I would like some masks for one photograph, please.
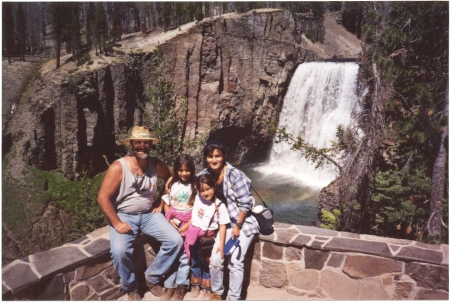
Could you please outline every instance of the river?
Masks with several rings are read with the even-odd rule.
[[[260,171],[261,165],[248,165],[239,168],[251,179],[253,187],[269,208],[274,211],[274,218],[276,222],[280,222],[292,224],[312,226],[318,220],[317,215],[317,205],[320,189],[307,186],[289,176],[284,176],[281,174],[267,174]],[[256,204],[263,204],[257,194],[253,191]]]

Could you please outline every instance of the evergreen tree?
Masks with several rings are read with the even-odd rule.
[[[121,15],[124,10],[124,3],[114,2],[112,5],[111,15],[112,23],[112,27],[110,33],[110,37],[112,41],[113,45],[116,41],[120,41],[123,33],[122,24],[122,17]]]
[[[95,28],[95,21],[96,13],[95,4],[94,2],[90,2],[85,4],[86,6],[86,22],[85,26],[86,30],[86,43],[88,47],[88,49],[91,49],[93,45],[97,46],[95,31],[94,26]]]
[[[446,101],[445,94],[448,72],[448,2],[393,2],[386,10],[386,3],[376,4],[367,4],[364,9],[366,18],[362,30],[365,43],[363,60],[365,68],[379,83],[382,102],[379,107],[383,116],[383,134],[379,136],[388,144],[380,147],[379,153],[384,155],[378,159],[371,185],[371,193],[366,214],[367,230],[379,234],[430,242],[439,242],[440,238],[436,238],[436,232],[440,233],[437,237],[446,238],[445,232],[433,231],[432,226],[437,218],[440,227],[441,215],[448,218],[446,193],[441,189],[438,197],[432,198],[434,187],[443,187],[442,182],[444,178],[448,184],[448,169],[443,156],[441,128],[446,126],[448,122],[444,108]],[[439,171],[439,176],[435,177],[435,171]],[[439,179],[441,185],[436,184]]]
[[[60,58],[61,48],[62,36],[64,21],[64,16],[62,13],[65,8],[65,4],[62,2],[51,2],[48,7],[49,13],[51,16],[51,25],[53,32],[55,44],[56,69],[59,69],[60,65]]]
[[[11,63],[11,56],[13,52],[14,44],[14,35],[15,29],[14,24],[14,20],[12,4],[11,2],[2,2],[2,31],[3,35],[2,40],[5,51],[8,58],[8,62]]]
[[[172,20],[173,6],[171,2],[163,2],[162,5],[163,23],[164,32],[166,32],[168,28],[172,26]]]
[[[72,53],[76,57],[78,62],[80,62],[81,42],[81,31],[80,14],[81,6],[79,2],[68,2],[64,3],[66,15],[64,21],[64,25],[62,31],[63,39],[66,43],[66,49],[67,53]]]
[[[448,201],[443,198],[449,194],[441,190],[440,197],[432,196],[431,187],[423,185],[424,181],[432,187],[444,187],[434,182],[442,181],[447,177],[448,184],[448,169],[444,160],[436,160],[436,155],[446,151],[441,148],[443,138],[441,129],[449,124],[445,110],[447,101],[445,95],[446,85],[448,81],[448,48],[449,8],[447,2],[400,2],[391,4],[391,10],[389,23],[379,36],[374,39],[373,55],[377,57],[377,63],[383,73],[383,77],[391,83],[395,94],[387,103],[388,111],[387,121],[391,123],[393,131],[389,135],[398,142],[396,146],[398,160],[393,162],[397,169],[407,169],[406,176],[410,177],[417,176],[423,180],[417,183],[403,180],[409,189],[403,198],[413,200],[417,208],[423,208],[423,216],[421,211],[416,211],[412,225],[415,234],[420,238],[427,233],[433,238],[424,239],[428,241],[441,240],[435,237],[439,232],[433,218],[440,218],[442,214],[448,217],[448,213],[443,212]],[[435,177],[433,170],[441,170],[440,177]],[[430,219],[435,223],[430,225]]]
[[[363,12],[366,5],[362,2],[358,2],[342,2],[342,6],[341,10],[342,14],[342,25],[348,30],[354,34],[359,38],[361,38],[361,26],[362,26],[361,22],[363,18]]]
[[[189,141],[184,139],[184,132],[186,125],[187,104],[185,98],[177,96],[177,90],[181,87],[177,87],[171,80],[173,73],[173,69],[168,63],[164,57],[159,46],[153,53],[150,62],[150,69],[152,80],[146,88],[144,101],[138,101],[143,111],[143,123],[151,129],[155,136],[160,139],[160,143],[156,145],[152,152],[152,156],[159,158],[171,165],[179,154],[184,153],[188,153],[202,145],[209,134],[209,131],[201,138],[195,141]]]
[[[20,2],[18,3],[17,14],[17,20],[16,24],[17,28],[17,37],[20,60],[25,61],[26,45],[26,23],[24,10],[23,8],[24,4]]]
[[[102,47],[105,52],[106,56],[108,50],[107,46],[108,36],[108,25],[107,21],[106,14],[103,3],[97,1],[96,6],[96,13],[94,21],[93,30],[96,37],[96,40],[98,44],[100,53],[102,53]]]
[[[154,150],[155,156],[162,159],[168,163],[172,163],[177,155],[180,154],[183,148],[182,141],[182,132],[184,128],[185,118],[185,111],[186,105],[184,102],[181,106],[177,106],[177,101],[175,97],[176,93],[176,85],[170,80],[173,71],[163,56],[161,49],[158,47],[154,52],[150,65],[151,74],[153,79],[147,87],[146,92],[147,104],[141,104],[144,109],[144,123],[148,125],[153,132],[161,141]]]

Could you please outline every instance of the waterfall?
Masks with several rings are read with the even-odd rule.
[[[331,140],[337,141],[336,131],[339,124],[346,126],[350,123],[352,111],[358,111],[357,98],[357,84],[358,64],[350,62],[342,63],[320,62],[313,62],[300,64],[292,79],[285,98],[279,120],[279,128],[285,127],[287,133],[291,133],[295,137],[300,136],[308,143],[321,148],[331,146]],[[312,164],[301,157],[299,151],[292,151],[290,144],[284,143],[274,143],[268,164],[260,168],[260,172],[281,174],[298,180],[306,185],[314,187],[322,187],[328,185],[336,176],[336,171],[325,168],[317,171]]]

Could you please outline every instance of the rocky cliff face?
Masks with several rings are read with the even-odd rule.
[[[187,97],[188,109],[185,139],[197,139],[206,131],[211,130],[210,137],[220,139],[230,146],[232,162],[239,164],[261,161],[265,159],[272,143],[269,124],[277,121],[278,115],[293,72],[299,63],[321,58],[303,42],[305,32],[312,41],[324,41],[323,19],[304,15],[293,16],[289,11],[277,10],[261,10],[238,15],[234,14],[217,18],[205,20],[178,34],[160,45],[165,57],[174,68],[173,82],[181,84],[177,95]],[[27,129],[23,129],[21,147],[27,163],[44,170],[60,169],[70,178],[76,178],[83,169],[94,174],[105,170],[107,166],[104,156],[110,161],[117,157],[116,153],[122,150],[118,138],[119,133],[141,122],[142,113],[138,107],[137,100],[145,98],[144,91],[147,84],[153,80],[148,64],[153,52],[144,50],[146,41],[142,40],[143,49],[132,50],[121,57],[87,70],[80,68],[61,70],[44,73],[34,85],[25,109],[31,117],[27,122]],[[10,131],[17,139],[18,133],[11,127]]]
[[[18,188],[23,196],[10,197],[15,206],[9,213],[9,207],[3,207],[5,216],[22,223],[21,227],[3,222],[3,251],[4,259],[13,259],[51,247],[53,243],[63,241],[64,228],[71,219],[59,206],[52,210],[52,200],[45,199],[43,204],[38,203],[24,176],[24,162],[43,170],[56,170],[63,173],[69,179],[76,179],[86,170],[91,176],[106,170],[108,164],[118,157],[117,153],[124,152],[119,139],[122,132],[142,122],[142,114],[137,101],[145,98],[144,89],[153,79],[148,62],[152,57],[154,48],[159,44],[166,58],[174,68],[173,81],[180,86],[177,97],[186,97],[188,106],[185,139],[197,139],[210,129],[210,138],[221,139],[231,147],[231,161],[236,164],[262,161],[270,151],[272,140],[269,125],[277,120],[291,78],[297,66],[306,61],[334,58],[355,58],[360,50],[358,40],[336,23],[334,14],[326,14],[323,19],[305,15],[293,15],[288,11],[263,9],[243,14],[231,14],[186,25],[167,33],[143,35],[135,33],[124,37],[113,56],[91,55],[92,63],[78,66],[66,56],[61,58],[62,66],[56,71],[54,60],[45,64],[20,100],[14,113],[4,112],[8,121],[4,123],[3,130],[4,177]],[[43,241],[42,236],[46,236],[46,247],[39,247]],[[12,102],[3,92],[3,102]],[[3,91],[9,88],[3,77]],[[44,184],[41,195],[48,189]]]

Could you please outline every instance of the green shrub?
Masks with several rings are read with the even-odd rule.
[[[321,228],[331,229],[333,230],[337,228],[338,223],[339,219],[342,215],[341,211],[337,209],[332,209],[332,211],[331,212],[324,210],[326,209],[321,209],[321,218],[322,222],[320,225]]]

